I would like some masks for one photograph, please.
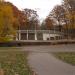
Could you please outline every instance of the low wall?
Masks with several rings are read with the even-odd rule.
[[[43,40],[35,41],[31,40],[29,41],[18,41],[6,42],[0,42],[0,47],[14,47],[18,46],[16,47],[20,46],[31,45],[55,45],[68,44],[75,44],[75,40],[55,40],[51,41],[53,40],[49,41],[41,41]]]

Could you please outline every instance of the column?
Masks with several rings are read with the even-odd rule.
[[[21,33],[19,31],[19,40],[21,40]]]
[[[27,31],[27,41],[28,39],[28,29]]]
[[[51,37],[50,33],[51,35],[50,31],[49,29],[49,41],[50,39],[51,41],[50,37]]]
[[[37,40],[37,34],[35,30],[35,40]]]
[[[16,33],[16,39],[15,39],[17,42],[18,38],[18,33]]]

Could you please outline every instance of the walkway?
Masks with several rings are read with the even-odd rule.
[[[75,44],[69,44],[71,45],[67,44],[69,45],[50,45],[46,46],[48,45],[45,45],[41,46],[43,45],[35,46],[27,46],[23,47],[23,49],[21,50],[34,52],[36,53],[37,52],[73,52],[71,51],[75,52]]]
[[[29,63],[32,68],[36,73],[38,75],[75,75],[75,66],[72,66],[57,59],[50,54],[48,53],[32,53],[32,55],[31,53],[29,57],[28,60],[29,58]]]
[[[23,50],[28,51],[30,51],[31,52],[28,58],[29,59],[29,63],[31,67],[37,74],[38,75],[75,75],[75,66],[70,66],[72,65],[63,62],[58,59],[57,59],[49,53],[52,52],[73,52],[71,51],[75,52],[75,45],[73,44],[69,45],[58,45],[44,46],[27,46],[23,48]]]

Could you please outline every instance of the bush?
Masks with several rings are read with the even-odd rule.
[[[4,37],[0,37],[0,42],[8,42],[13,40],[13,38],[8,36]]]

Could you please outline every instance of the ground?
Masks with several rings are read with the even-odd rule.
[[[30,53],[29,59],[29,63],[32,68],[36,73],[38,75],[75,75],[75,66],[73,66],[69,64],[63,62],[58,59],[55,58],[52,54],[48,53],[32,53],[31,55]]]
[[[51,53],[57,58],[58,58],[64,62],[68,63],[74,66],[75,66],[75,52],[54,52],[56,53]]]
[[[30,71],[32,70],[33,72],[34,70],[37,75],[75,75],[75,68],[74,64],[73,66],[69,64],[58,59],[57,60],[57,56],[56,58],[52,53],[57,53],[61,52],[60,53],[64,52],[68,52],[72,53],[70,52],[74,53],[75,51],[75,44],[70,44],[72,45],[53,45],[47,46],[49,45],[39,46],[29,46],[19,47],[15,47],[9,48],[11,47],[5,48],[7,47],[0,48],[0,70],[5,73],[7,74],[5,75],[10,75],[10,74],[14,75],[14,73],[19,73],[16,75],[29,75],[30,72],[30,75],[33,73]],[[31,70],[30,69],[31,67]]]
[[[0,52],[0,75],[31,75],[32,73],[29,67],[27,62],[27,58],[28,52],[20,51],[14,51],[16,52],[12,51],[4,51],[5,52]],[[9,49],[11,50],[11,48]]]

